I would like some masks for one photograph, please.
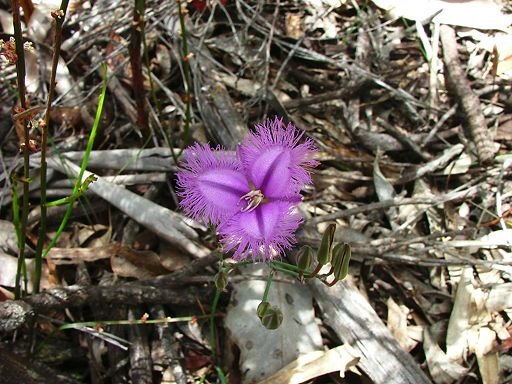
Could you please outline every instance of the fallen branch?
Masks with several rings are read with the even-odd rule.
[[[361,358],[358,365],[375,384],[411,383],[418,384],[426,384],[431,382],[410,354],[402,349],[370,305],[357,289],[345,281],[340,282],[330,289],[316,279],[312,279],[309,284],[319,305],[325,323],[330,326],[340,339],[360,353]]]
[[[144,304],[153,303],[183,305],[189,305],[196,302],[198,297],[205,302],[211,302],[211,295],[214,289],[212,285],[209,286],[205,283],[213,283],[213,277],[194,277],[197,272],[206,266],[211,264],[218,260],[218,254],[212,253],[207,256],[193,261],[189,265],[174,273],[141,282],[142,281],[126,282],[109,286],[94,286],[74,285],[66,287],[53,288],[18,301],[5,301],[0,303],[0,332],[8,332],[22,327],[33,314],[42,314],[49,313],[55,310],[71,307],[79,307],[101,303],[120,304]]]

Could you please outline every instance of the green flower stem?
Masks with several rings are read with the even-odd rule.
[[[51,202],[47,202],[46,206],[47,208],[50,207],[58,206],[67,204],[70,202],[70,198],[69,196]]]
[[[277,265],[274,265],[272,266],[273,270],[289,275],[293,277],[298,277],[299,275],[299,273],[290,270]]]
[[[213,300],[212,305],[211,311],[209,316],[210,320],[209,324],[210,336],[210,342],[212,354],[214,360],[217,360],[216,336],[215,321],[216,312],[218,305],[218,304],[222,291],[218,289],[216,289],[215,295]]]
[[[300,273],[304,278],[308,278],[313,277],[311,273],[309,271],[303,270],[295,265],[275,260],[271,262],[272,267],[278,271],[290,275],[294,277],[299,277]]]
[[[264,294],[263,292],[262,302],[268,302],[268,297],[270,290],[271,285],[273,278],[273,276],[276,270],[275,269],[271,269],[267,279]]]
[[[219,384],[224,384],[229,383],[228,379],[224,373],[222,367],[216,365],[215,368],[216,371],[218,376],[218,381],[221,383]]]
[[[212,356],[216,361],[217,356],[216,353],[216,338],[215,321],[215,317],[218,304],[222,291],[216,287],[216,290],[211,309],[209,317],[209,323],[210,341]],[[219,252],[219,272],[224,269],[226,270],[229,269],[225,267],[224,262],[223,254]]]
[[[19,225],[16,230],[18,242],[18,258],[15,287],[15,298],[19,299],[21,295],[20,281],[22,272],[25,267],[25,236],[29,205],[29,151],[30,147],[28,123],[24,118],[21,122],[24,127],[23,150],[23,197],[21,211],[21,215],[19,215]],[[22,111],[27,110],[25,76],[25,66],[24,45],[21,26],[20,15],[20,5],[19,0],[12,0],[13,23],[17,59],[16,65],[17,75],[18,97]],[[28,282],[26,273],[24,273],[24,284],[26,292]]]

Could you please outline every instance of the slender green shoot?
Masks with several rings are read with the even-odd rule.
[[[25,237],[29,205],[29,168],[30,142],[28,120],[22,118],[19,124],[23,124],[23,130],[22,137],[19,137],[20,141],[20,145],[23,151],[23,194],[21,212],[16,230],[17,237],[19,246],[18,251],[18,258],[15,287],[15,298],[19,299],[22,293],[20,283],[21,276],[25,263]],[[25,74],[26,76],[25,65],[24,44],[20,16],[20,4],[19,0],[12,0],[12,5],[14,36],[16,44],[15,50],[17,58],[16,62],[18,95],[21,111],[26,111],[28,108],[26,97]],[[27,276],[24,272],[25,284],[25,288]]]
[[[215,360],[217,359],[216,342],[216,337],[215,318],[218,305],[219,301],[222,291],[219,287],[216,287],[215,295],[213,300],[211,309],[209,317],[209,322],[210,342],[212,355]],[[219,273],[224,270],[227,274],[227,269],[224,264],[223,254],[219,253],[220,260],[219,267]]]
[[[20,212],[20,207],[19,203],[20,201],[19,196],[17,190],[18,182],[16,177],[14,173],[11,176],[12,205],[13,217],[13,223],[15,228],[19,229],[21,224]],[[28,288],[28,278],[26,268],[26,262],[24,258],[22,258],[21,272],[24,278],[23,281],[23,290],[26,292]],[[24,238],[17,231],[17,246],[19,250],[24,246]],[[18,258],[18,263],[20,260]],[[17,282],[19,281],[17,278]]]
[[[229,383],[228,379],[225,374],[222,368],[216,365],[215,368],[217,374],[218,380],[221,384],[224,384]]]
[[[65,228],[70,217],[74,206],[74,202],[85,192],[89,184],[94,181],[94,180],[89,177],[82,181],[94,143],[101,119],[107,87],[107,69],[106,64],[103,64],[103,84],[99,98],[98,105],[95,118],[81,165],[71,196],[69,197],[68,206],[60,225],[56,234],[41,256],[45,258],[51,249],[54,247]]]
[[[265,290],[262,297],[262,302],[268,302],[268,297],[274,274],[275,274],[276,270],[272,268],[267,278],[265,289]]]

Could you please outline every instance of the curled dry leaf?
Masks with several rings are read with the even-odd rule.
[[[457,1],[449,0],[372,0],[376,5],[390,13],[393,18],[404,17],[408,19],[422,21],[427,20],[435,15],[433,21],[443,24],[447,24],[472,28],[505,30],[512,22],[512,15],[505,15],[501,10],[501,6],[492,0],[461,0]]]
[[[118,252],[121,245],[113,243],[103,247],[85,248],[63,248],[55,247],[50,250],[47,257],[56,265],[62,265],[77,264],[83,262],[91,262],[103,259],[107,259]]]
[[[399,305],[390,297],[387,302],[388,311],[387,326],[390,331],[397,340],[404,350],[409,352],[417,346],[419,340],[413,340],[410,336],[409,328],[407,318],[410,310],[404,305]]]
[[[495,352],[496,338],[496,333],[492,330],[486,327],[481,327],[478,332],[478,336],[474,344],[474,352],[477,358],[480,373],[482,377],[482,382],[485,384],[498,384],[500,380],[499,354]]]
[[[259,383],[260,384],[286,383],[291,384],[299,384],[323,375],[333,372],[339,371],[341,378],[345,377],[345,372],[353,366],[357,364],[360,358],[358,352],[348,344],[345,344],[327,351],[315,351],[299,357],[299,358],[271,376]]]
[[[428,328],[424,330],[423,346],[429,371],[436,384],[450,384],[466,376],[468,370],[466,368],[459,364],[450,360],[446,354],[439,346],[432,336]]]
[[[499,356],[496,351],[497,339],[496,332],[490,328],[493,322],[493,315],[488,306],[488,294],[479,285],[474,276],[473,268],[465,267],[457,287],[454,304],[448,327],[446,340],[447,350],[446,356],[452,361],[460,363],[465,360],[469,354],[476,354],[479,370],[484,384],[494,384],[498,382],[499,374]]]
[[[152,251],[142,250],[144,251],[137,251],[127,247],[121,247],[118,252],[111,256],[111,266],[114,273],[120,276],[127,277],[133,277],[140,280],[144,280],[170,272],[162,266],[159,255]]]

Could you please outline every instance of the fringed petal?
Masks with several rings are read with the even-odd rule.
[[[219,224],[223,219],[231,217],[240,210],[239,203],[240,198],[250,190],[247,179],[242,171],[241,164],[234,154],[218,149],[214,151],[207,145],[196,144],[185,151],[181,169],[177,174],[178,195],[181,199],[180,205],[187,214],[196,220]]]
[[[311,175],[310,168],[317,166],[318,162],[313,159],[316,149],[312,140],[308,138],[299,144],[304,132],[299,130],[290,122],[285,128],[282,119],[277,117],[273,120],[268,120],[255,126],[255,132],[250,134],[243,144],[239,148],[239,157],[250,180],[257,189],[261,189],[265,197],[276,198],[297,194],[303,187],[311,182]]]
[[[284,201],[272,201],[258,206],[255,210],[248,212],[239,212],[226,222],[218,227],[225,253],[234,250],[233,259],[240,260],[250,256],[255,260],[270,260],[281,255],[286,249],[290,249],[296,242],[294,234],[302,220],[302,216],[296,211],[296,203]]]

